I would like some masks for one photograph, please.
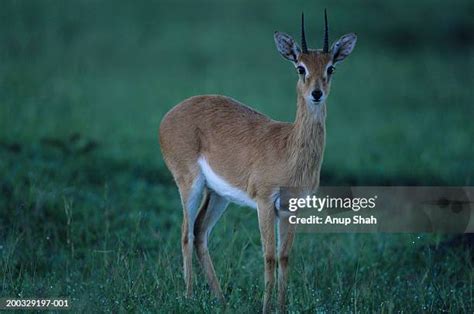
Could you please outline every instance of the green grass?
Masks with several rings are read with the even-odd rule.
[[[230,95],[279,120],[293,121],[295,108],[294,69],[277,54],[271,34],[277,29],[298,37],[300,11],[306,10],[309,45],[321,44],[322,8],[328,7],[332,39],[354,30],[360,39],[353,54],[337,69],[328,106],[326,153],[322,173],[322,185],[360,184],[472,185],[474,164],[472,139],[474,47],[468,36],[474,28],[469,14],[474,6],[468,1],[461,1],[455,6],[441,1],[387,2],[368,1],[364,4],[299,2],[290,5],[250,1],[228,3],[120,3],[105,1],[68,3],[61,1],[3,1],[0,16],[0,265],[0,297],[46,297],[69,296],[76,311],[253,312],[260,310],[264,271],[255,211],[232,205],[212,234],[210,246],[215,266],[228,302],[225,308],[211,298],[196,262],[195,298],[183,299],[184,285],[181,272],[180,234],[181,210],[177,190],[162,161],[157,140],[157,129],[163,114],[180,101],[195,94],[216,93]],[[427,235],[299,234],[292,252],[288,310],[299,312],[438,311],[473,312],[473,253],[461,247],[445,247],[446,236]]]
[[[2,271],[1,294],[13,297],[35,297],[69,296],[76,310],[119,311],[225,311],[255,312],[260,308],[263,267],[256,215],[253,210],[232,206],[215,230],[210,245],[216,268],[228,301],[226,308],[215,302],[207,291],[203,277],[196,262],[195,299],[183,299],[184,283],[182,279],[179,240],[180,211],[177,193],[168,176],[163,177],[159,171],[137,162],[120,162],[101,157],[99,153],[63,153],[57,147],[44,146],[24,148],[19,153],[3,150],[1,172],[9,174],[2,181],[2,207],[7,209],[2,216],[2,237],[0,267]],[[443,237],[428,235],[325,235],[299,234],[293,251],[289,291],[289,310],[296,311],[416,311],[469,311],[472,307],[472,252],[461,248],[445,250],[438,246]]]

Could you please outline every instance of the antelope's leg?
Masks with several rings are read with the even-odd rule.
[[[196,171],[194,175],[191,173],[176,180],[179,188],[183,209],[183,214],[182,235],[181,239],[183,260],[183,270],[186,287],[186,296],[189,297],[192,295],[192,260],[194,236],[194,226],[204,189],[204,181],[202,176],[203,175]]]
[[[213,228],[224,212],[228,205],[228,201],[213,191],[210,191],[207,203],[203,203],[203,205],[199,212],[195,225],[195,244],[198,258],[201,266],[205,274],[211,290],[217,298],[224,302],[224,297],[222,293],[208,249],[208,238]]]
[[[275,214],[272,202],[258,202],[258,219],[264,258],[264,285],[265,283],[263,302],[263,313],[269,313],[271,309],[271,299],[274,286],[275,278]]]
[[[279,309],[282,314],[286,311],[286,296],[288,273],[288,269],[289,253],[291,249],[293,243],[295,230],[295,225],[289,224],[288,218],[284,217],[279,217],[278,226],[278,299]]]

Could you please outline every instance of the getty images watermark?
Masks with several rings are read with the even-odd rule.
[[[474,232],[474,187],[372,187],[321,187],[314,193],[307,193],[308,189],[302,188],[281,188],[278,206],[278,214],[281,219],[288,219],[289,223],[297,226],[297,230],[301,232],[395,232],[416,232],[459,233]]]
[[[291,212],[295,212],[299,209],[313,209],[319,212],[330,209],[343,209],[350,210],[357,212],[362,209],[374,209],[376,206],[377,195],[370,198],[331,197],[327,195],[324,197],[318,197],[315,195],[307,195],[305,198],[299,198],[295,197],[288,200],[288,210]],[[297,217],[297,215],[292,215],[288,217],[291,224],[339,224],[348,225],[352,223],[355,224],[377,224],[377,218],[372,215],[369,217],[365,217],[361,215],[354,215],[351,217],[340,217],[328,215],[323,216],[313,215],[306,217]]]

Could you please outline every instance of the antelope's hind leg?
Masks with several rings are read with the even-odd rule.
[[[212,190],[208,190],[206,198],[199,212],[195,225],[195,243],[198,259],[207,279],[210,289],[216,297],[222,301],[224,301],[224,297],[218,280],[215,271],[208,249],[208,238],[213,228],[226,209],[229,202]]]
[[[192,295],[192,263],[194,234],[194,226],[199,210],[205,186],[204,183],[204,178],[201,172],[197,168],[197,170],[189,173],[188,175],[177,178],[176,181],[178,185],[183,208],[183,214],[182,235],[181,239],[183,260],[183,266],[184,278],[186,286],[186,296],[189,297]]]

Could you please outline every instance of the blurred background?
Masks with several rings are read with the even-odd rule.
[[[162,161],[157,138],[158,126],[164,114],[183,99],[198,94],[226,94],[278,120],[294,121],[297,77],[291,64],[281,58],[274,47],[273,32],[278,29],[299,39],[301,11],[305,12],[308,43],[311,48],[322,47],[323,11],[327,7],[331,42],[348,32],[358,33],[358,44],[350,57],[337,67],[328,104],[327,143],[321,185],[472,185],[474,164],[473,125],[474,5],[472,1],[280,1],[37,1],[5,1],[0,14],[0,296],[70,296],[77,309],[126,310],[200,311],[223,310],[206,292],[204,280],[195,280],[202,287],[194,300],[184,301],[179,242],[181,211],[177,190]],[[290,309],[295,311],[372,309],[439,310],[468,310],[473,308],[471,252],[450,247],[437,256],[445,237],[426,235],[302,235],[295,247],[294,276],[290,285]],[[262,279],[247,282],[263,270],[255,213],[248,209],[232,207],[213,233],[210,250],[230,304],[227,310],[253,311],[260,307]],[[221,255],[236,257],[224,260]]]

